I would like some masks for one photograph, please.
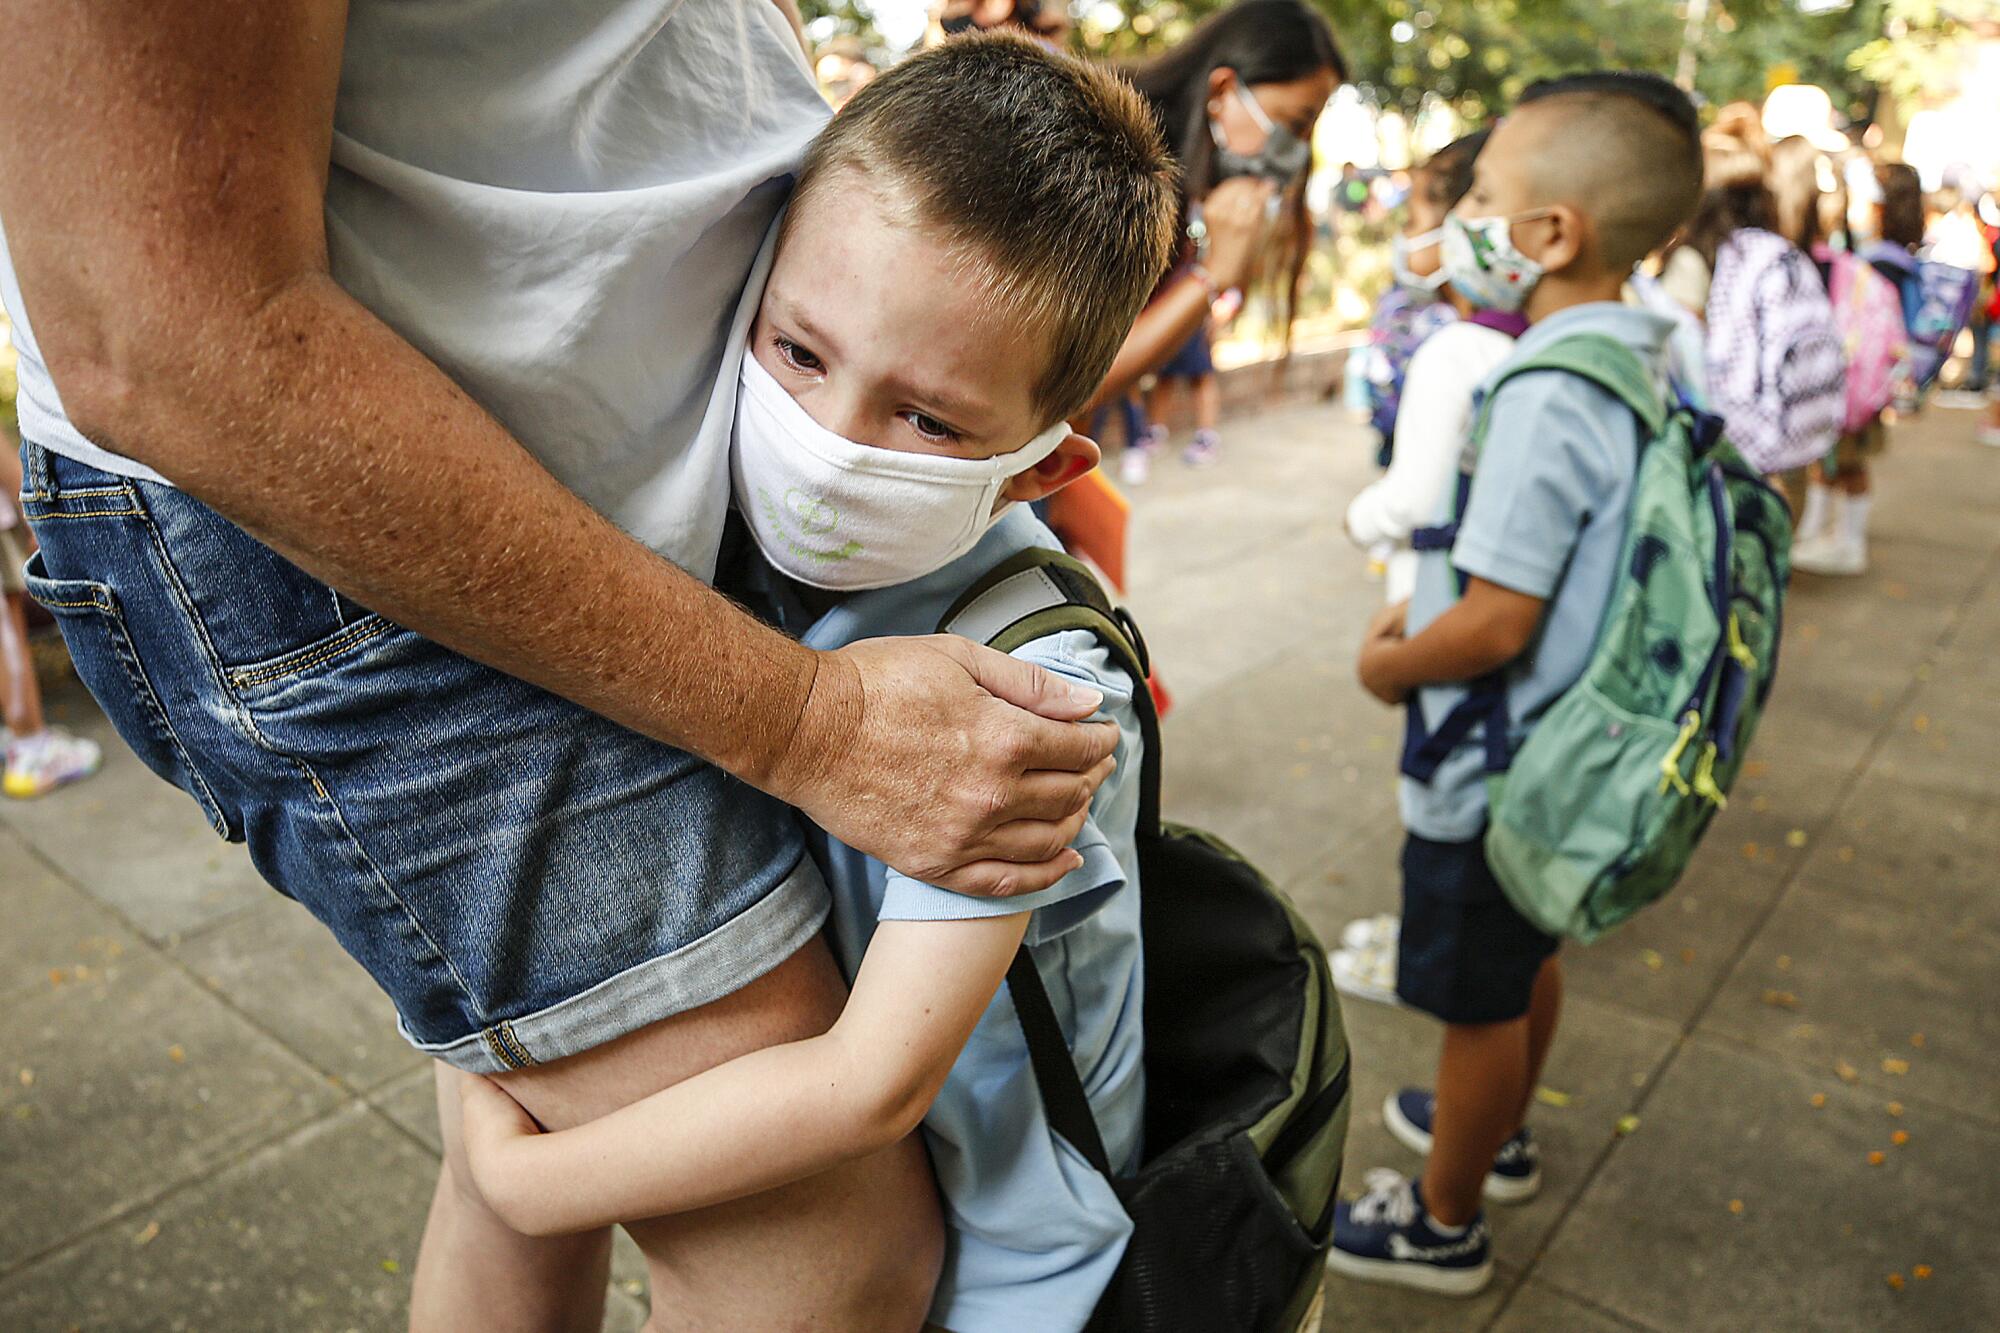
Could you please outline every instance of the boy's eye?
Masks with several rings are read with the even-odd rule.
[[[789,339],[782,336],[774,336],[773,345],[782,360],[791,368],[804,372],[817,372],[824,369],[823,362],[813,353]]]
[[[918,434],[929,440],[940,442],[955,441],[959,438],[959,433],[947,424],[928,414],[916,411],[905,413],[905,419]]]

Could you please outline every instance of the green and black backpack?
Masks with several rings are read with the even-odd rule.
[[[1720,420],[1684,404],[1669,406],[1636,354],[1612,337],[1584,333],[1562,339],[1507,369],[1486,395],[1471,434],[1474,456],[1483,442],[1497,385],[1516,375],[1552,369],[1585,377],[1616,397],[1639,418],[1641,442],[1619,572],[1589,660],[1580,678],[1549,707],[1517,750],[1511,744],[1505,670],[1473,681],[1461,703],[1429,730],[1413,698],[1402,766],[1403,774],[1428,783],[1445,756],[1480,733],[1491,809],[1484,847],[1493,874],[1515,907],[1545,933],[1593,940],[1672,888],[1740,770],[1775,677],[1791,537],[1789,508],[1722,436]],[[1469,477],[1461,476],[1453,523],[1413,534],[1416,548],[1449,550],[1469,492]]]
[[[1091,631],[1133,679],[1144,747],[1137,832],[1144,959],[1144,1060],[1147,1079],[1143,1163],[1130,1177],[1113,1173],[1075,1065],[1031,956],[1024,946],[1009,969],[1008,982],[1052,1127],[1114,1185],[1135,1231],[1088,1328],[1105,1333],[1293,1333],[1318,1305],[1349,1113],[1348,1051],[1337,998],[1320,944],[1289,902],[1243,857],[1211,835],[1160,820],[1161,746],[1143,639],[1084,566],[1058,551],[1021,551],[988,573],[948,612],[940,628],[1008,652],[1065,629]]]

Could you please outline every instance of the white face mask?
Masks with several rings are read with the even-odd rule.
[[[864,590],[908,582],[943,567],[972,548],[996,520],[995,506],[1004,483],[1048,457],[1070,433],[1060,420],[1017,451],[977,460],[891,450],[855,443],[821,426],[747,350],[742,361],[731,461],[735,497],[763,554],[779,571],[800,582],[824,589]]]

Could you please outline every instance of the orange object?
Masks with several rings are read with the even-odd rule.
[[[1105,574],[1115,589],[1122,592],[1125,586],[1125,559],[1130,503],[1100,470],[1093,470],[1048,499],[1048,522],[1070,552],[1087,559]]]

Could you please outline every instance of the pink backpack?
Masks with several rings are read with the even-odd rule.
[[[1894,286],[1869,264],[1846,252],[1835,252],[1823,244],[1814,247],[1813,258],[1827,278],[1829,296],[1848,362],[1843,432],[1860,432],[1893,401],[1897,379],[1906,373],[1909,350],[1899,294]]]

